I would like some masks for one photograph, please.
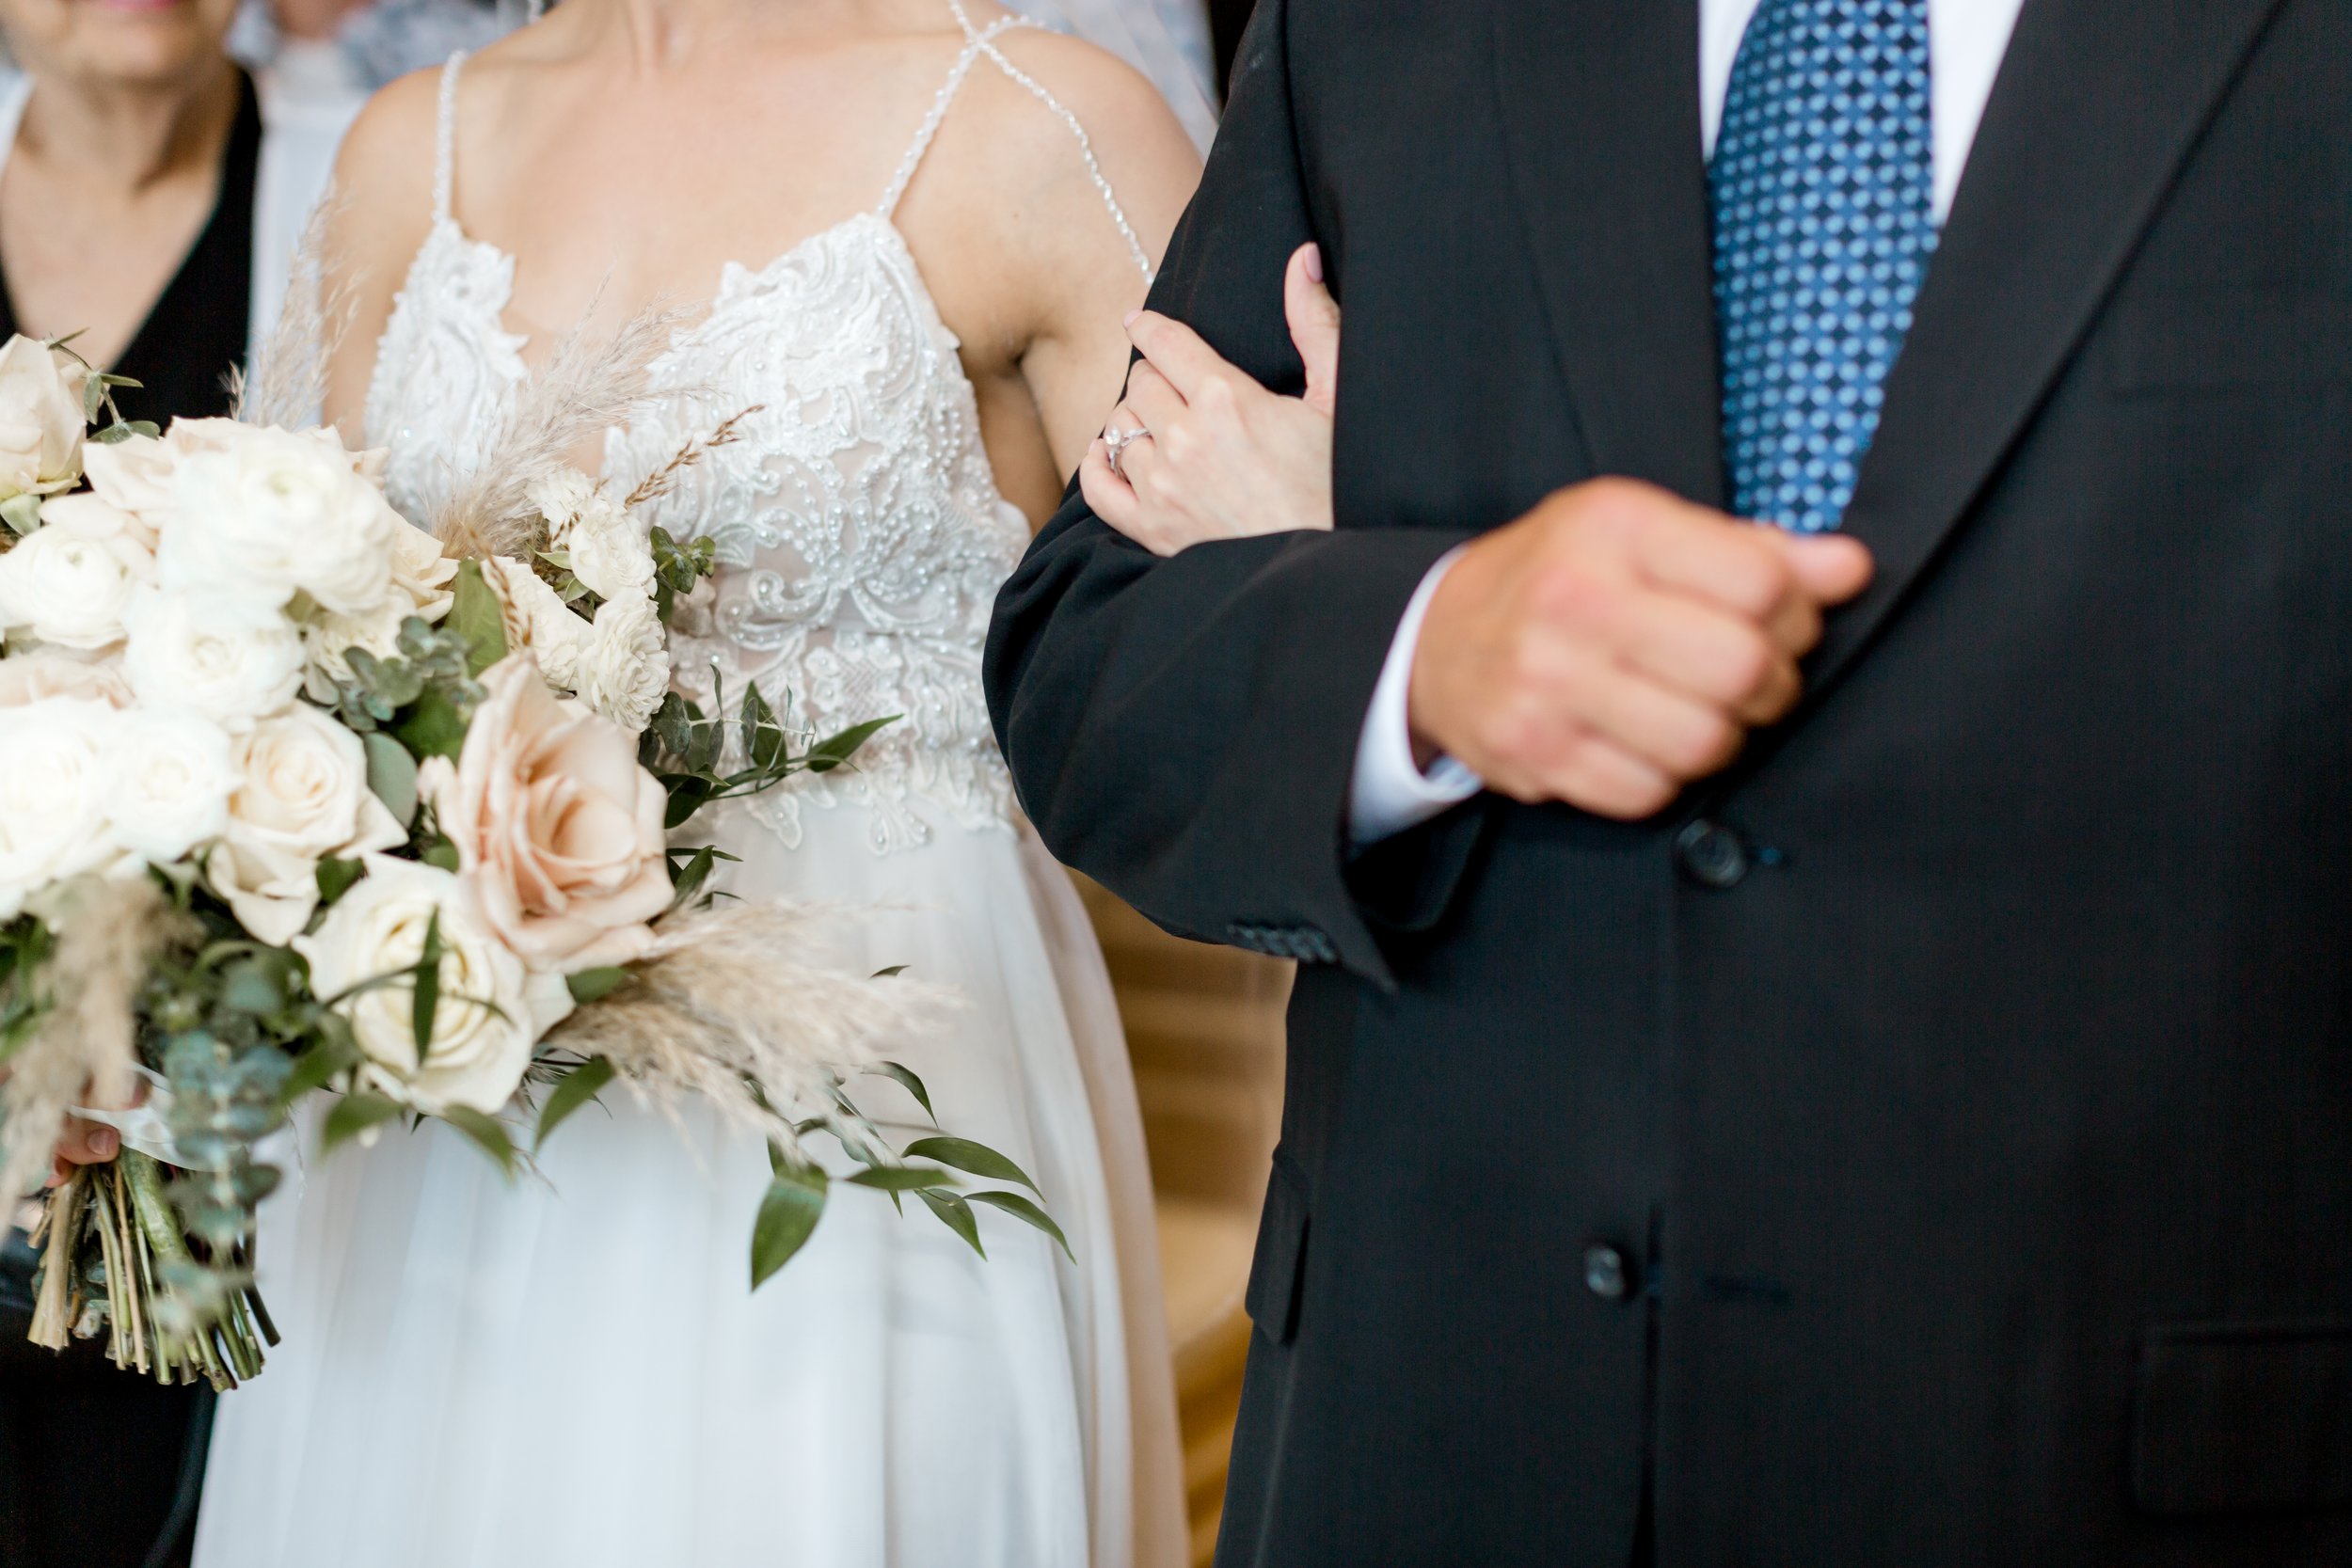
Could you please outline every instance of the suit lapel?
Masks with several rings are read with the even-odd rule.
[[[1513,183],[1543,286],[1551,329],[1596,472],[1643,478],[1707,504],[1721,504],[1724,488],[1708,215],[1698,112],[1696,0],[1500,0],[1496,7],[1496,67]]]
[[[1865,597],[1835,616],[1809,669],[1814,699],[1852,661],[1905,596],[2010,449],[2077,345],[2153,215],[2169,184],[2280,0],[2026,0],[1915,314],[1915,325],[1889,380],[1883,424],[1863,467],[1845,529],[1873,548],[1879,574]]]

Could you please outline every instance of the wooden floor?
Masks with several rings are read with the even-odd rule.
[[[1157,1191],[1160,1246],[1174,1353],[1195,1562],[1208,1564],[1221,1511],[1227,1464],[1250,1330],[1241,1304],[1280,1110],[1283,1010],[1290,987],[1290,965],[1253,955],[1185,942],[1162,932],[1083,878],[1079,885],[1103,942],[1128,1035]]]

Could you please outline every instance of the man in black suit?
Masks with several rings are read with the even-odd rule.
[[[1337,531],[1218,542],[1158,561],[1072,503],[1042,533],[999,603],[990,697],[1025,804],[1050,846],[1175,931],[1299,958],[1284,1127],[1248,1298],[1257,1327],[1219,1557],[1227,1566],[2341,1564],[2352,1560],[2352,4],[2326,0],[1263,0],[1242,50],[1226,126],[1152,302],[1269,387],[1298,386],[1277,282],[1293,247],[1315,239],[1346,309],[1332,486]],[[1766,535],[1733,513],[1841,537]]]

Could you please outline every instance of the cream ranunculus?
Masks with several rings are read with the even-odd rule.
[[[117,708],[129,707],[135,699],[118,658],[87,658],[56,649],[37,649],[0,657],[0,708],[19,707],[57,696],[94,700]]]
[[[107,757],[114,724],[123,716],[103,702],[60,697],[0,710],[0,920],[14,919],[27,898],[54,881],[103,866],[120,853],[107,831]]]
[[[239,781],[229,803],[229,824],[206,862],[207,879],[250,933],[265,942],[283,943],[304,927],[318,903],[317,863],[330,856],[348,859],[394,847],[405,841],[405,832],[367,785],[365,752],[359,738],[319,709],[297,704],[237,737],[230,757]]]
[[[122,616],[137,586],[153,578],[153,558],[134,533],[131,517],[90,494],[78,494],[53,499],[43,510],[42,526],[0,557],[0,628],[22,629],[41,642],[86,650],[106,647],[122,640]]]
[[[565,470],[531,487],[530,498],[548,522],[552,546],[568,552],[571,572],[585,586],[604,599],[652,597],[655,567],[647,537],[618,501],[612,498],[601,483],[573,470]]]
[[[237,730],[284,706],[294,697],[301,679],[304,654],[294,626],[278,610],[242,597],[207,593],[141,591],[134,596],[125,613],[125,673],[142,703],[167,709],[190,709]]]
[[[477,709],[457,764],[436,758],[421,772],[421,786],[434,802],[437,822],[459,850],[461,873],[486,923],[533,967],[566,972],[629,961],[653,941],[649,924],[671,901],[664,832],[665,791],[637,761],[634,737],[577,702],[556,698],[528,657],[510,657],[483,674],[488,697]]]
[[[170,863],[219,835],[228,826],[230,799],[241,781],[232,760],[232,739],[221,726],[194,713],[163,711],[141,707],[120,714],[106,758],[109,776],[108,813],[114,841],[126,850],[153,863]]]
[[[445,616],[454,597],[450,588],[460,563],[444,554],[433,536],[403,524],[393,547],[391,579],[385,597],[366,612],[352,614],[330,611],[300,600],[298,620],[306,656],[305,691],[316,702],[330,703],[339,684],[351,676],[347,653],[356,647],[380,659],[395,657],[401,626],[412,616],[436,624]]]
[[[646,727],[668,689],[672,673],[664,628],[650,599],[624,598],[609,601],[599,608],[586,641],[579,651],[571,687],[587,705],[635,736]]]
[[[402,520],[328,432],[295,434],[273,428],[241,427],[234,440],[182,452],[170,469],[168,515],[162,527],[156,552],[160,580],[167,589],[199,588],[245,595],[273,607],[283,606],[299,590],[330,612],[364,613],[384,599]]]
[[[0,500],[27,493],[47,495],[70,488],[81,478],[86,420],[83,397],[86,371],[72,356],[20,334],[0,346]]]
[[[566,692],[573,689],[581,653],[591,636],[591,624],[568,608],[527,563],[496,556],[485,562],[488,579],[500,602],[504,633],[509,653],[528,652],[537,663],[546,684]]]
[[[460,1106],[493,1115],[514,1095],[529,1067],[536,1040],[570,1009],[570,997],[560,975],[534,973],[484,923],[458,877],[419,863],[371,855],[366,876],[333,905],[317,931],[292,942],[309,962],[313,994],[331,1000],[380,977],[412,969],[423,953],[426,933],[437,916],[443,953],[430,1049],[421,1065],[413,1027],[414,982],[379,985],[340,1004],[368,1061],[360,1080],[428,1114]]]

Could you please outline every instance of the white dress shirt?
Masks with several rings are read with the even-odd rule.
[[[1467,767],[1442,756],[1425,772],[1413,759],[1407,719],[1408,679],[1422,623],[1437,586],[1459,551],[1441,559],[1425,577],[1400,622],[1362,728],[1353,771],[1349,813],[1350,836],[1359,846],[1373,843],[1422,822],[1478,792],[1482,783]],[[1950,208],[2023,0],[1930,0],[1932,190],[1932,216],[1940,226]],[[1711,157],[1740,43],[1760,0],[1700,0],[1700,80],[1703,155]]]

